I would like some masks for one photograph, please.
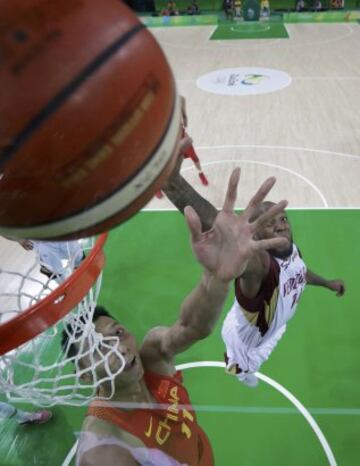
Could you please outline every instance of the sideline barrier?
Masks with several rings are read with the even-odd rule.
[[[285,23],[308,23],[323,22],[330,23],[355,22],[360,21],[360,10],[354,10],[352,11],[335,11],[313,12],[304,12],[300,13],[294,12],[284,13],[283,19]]]
[[[192,16],[186,15],[182,16],[180,15],[178,16],[159,16],[155,17],[151,16],[146,16],[140,17],[141,21],[148,27],[153,27],[176,26],[185,26],[208,25],[214,25],[218,23],[218,15],[196,15]]]
[[[296,12],[283,13],[283,15],[272,15],[267,21],[259,21],[259,23],[279,22],[288,23],[339,23],[354,22],[360,23],[360,10],[351,10],[347,11],[335,11],[313,12],[304,12],[300,13]],[[140,20],[148,27],[186,26],[216,25],[219,24],[228,25],[235,24],[240,25],[244,23],[243,21],[237,22],[233,22],[225,20],[217,14],[202,14],[191,16],[187,15],[169,16],[140,16]]]

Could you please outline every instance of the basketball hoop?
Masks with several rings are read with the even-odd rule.
[[[125,368],[125,360],[117,348],[117,339],[113,337],[106,337],[96,332],[92,319],[101,286],[102,270],[105,263],[103,248],[107,235],[103,233],[96,241],[92,239],[80,240],[81,247],[86,256],[75,270],[76,261],[70,250],[67,258],[63,260],[62,279],[55,281],[53,276],[45,276],[40,273],[41,264],[39,254],[32,253],[32,262],[25,270],[0,269],[0,389],[10,400],[30,402],[40,406],[51,406],[57,404],[64,404],[77,406],[86,404],[95,397],[100,384],[106,383],[112,388],[110,398],[114,391],[114,378]],[[80,368],[79,361],[86,356],[93,362],[86,370]],[[68,338],[65,351],[61,349],[60,340],[63,329],[66,333]],[[115,369],[110,369],[109,358],[114,355],[118,358],[119,363]],[[78,350],[75,356],[68,355],[67,351],[74,342]],[[100,363],[104,369],[100,378],[97,374],[96,369]],[[81,380],[86,371],[86,384]],[[96,363],[92,356],[97,353]]]

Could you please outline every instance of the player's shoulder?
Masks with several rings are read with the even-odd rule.
[[[172,332],[176,331],[176,326],[169,327],[163,326],[159,326],[151,329],[146,335],[140,349],[140,355],[145,369],[159,375],[172,376],[176,371],[173,359],[173,354],[169,355],[167,351],[167,344],[171,337]]]
[[[153,352],[154,350],[158,351],[161,347],[161,345],[168,332],[170,327],[164,326],[157,326],[150,329],[145,336],[142,344],[140,350],[141,355],[146,356],[148,352]]]

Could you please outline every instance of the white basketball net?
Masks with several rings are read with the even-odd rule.
[[[90,291],[73,310],[59,322],[35,338],[0,357],[0,393],[5,393],[9,400],[30,402],[39,406],[49,406],[60,404],[77,406],[86,404],[97,395],[98,386],[106,383],[111,392],[109,398],[114,395],[114,379],[125,368],[125,360],[117,348],[118,339],[114,337],[106,337],[96,332],[92,319],[100,290],[101,274]],[[60,255],[61,261],[44,261],[44,252],[35,247],[33,251],[26,251],[16,244],[9,243],[9,248],[17,248],[16,260],[11,260],[0,269],[0,325],[44,298],[72,273],[81,260],[83,254],[92,249],[94,243],[93,239],[77,241],[81,248],[64,247]],[[74,343],[78,349],[76,356],[71,357],[61,350],[61,335],[64,328],[68,336],[67,349]],[[55,272],[49,277],[40,272],[40,267],[45,264],[47,269]],[[84,370],[79,361],[86,357],[92,364]],[[109,359],[116,354],[117,366],[110,365]],[[86,382],[82,379],[86,374]],[[41,253],[43,256],[40,264]]]

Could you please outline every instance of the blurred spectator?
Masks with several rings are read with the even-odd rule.
[[[260,7],[260,16],[264,18],[269,17],[270,15],[270,11],[269,0],[261,0]]]
[[[192,0],[191,6],[190,4],[187,9],[187,14],[190,15],[195,15],[200,14],[200,10],[199,5],[196,1],[197,0]]]
[[[235,17],[241,17],[241,8],[242,4],[241,0],[234,0],[234,5]]]
[[[229,20],[229,19],[233,19],[234,13],[234,5],[233,0],[224,0],[223,3],[223,7],[225,14],[225,18]]]
[[[172,16],[179,15],[179,11],[177,9],[175,2],[170,0],[167,5],[166,9],[163,10],[162,13],[163,16]]]
[[[35,250],[38,256],[40,265],[40,272],[49,278],[55,280],[59,283],[63,282],[72,270],[77,268],[85,257],[84,252],[78,240],[53,242],[49,241],[37,241],[25,239],[18,239],[7,237],[7,239],[18,242],[25,250]]]
[[[334,9],[340,9],[344,8],[344,0],[331,0],[331,8]]]
[[[295,8],[297,12],[300,12],[305,10],[305,4],[304,0],[297,0],[296,4],[296,8]]]

